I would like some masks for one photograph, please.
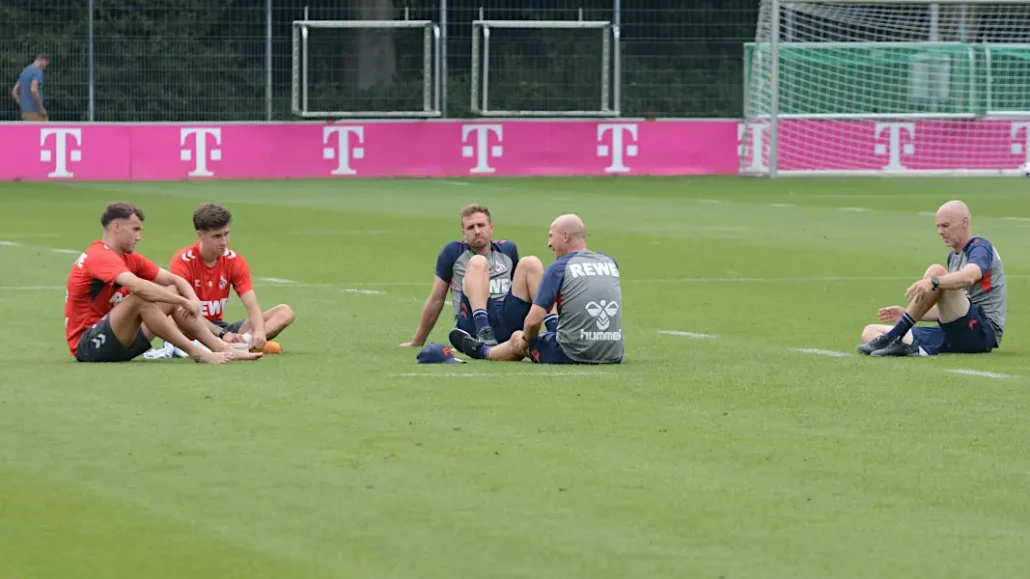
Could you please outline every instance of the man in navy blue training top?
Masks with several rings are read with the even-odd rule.
[[[509,339],[513,332],[522,328],[543,274],[543,265],[539,258],[533,256],[519,257],[516,244],[511,240],[492,241],[493,225],[489,209],[483,205],[473,204],[463,208],[460,214],[463,240],[448,242],[438,256],[431,292],[423,308],[419,324],[411,341],[401,344],[401,347],[419,347],[424,345],[444,306],[447,292],[451,293],[455,325],[487,344],[494,345]]]
[[[857,347],[861,353],[876,356],[915,356],[945,353],[988,353],[999,346],[1004,331],[1007,305],[1005,272],[999,253],[987,239],[972,234],[969,208],[962,201],[950,201],[940,207],[936,214],[937,231],[950,248],[946,267],[936,264],[930,266],[922,278],[910,286],[906,292],[909,307],[891,306],[882,308],[877,312],[880,321],[893,322],[894,326],[875,324],[867,326],[861,335],[865,343]],[[917,321],[937,322],[935,326],[915,326]]]
[[[448,338],[458,350],[473,358],[497,361],[518,361],[528,356],[537,364],[620,364],[624,354],[622,315],[621,275],[617,263],[610,256],[587,249],[584,223],[578,216],[570,214],[556,218],[549,229],[549,246],[557,258],[545,271],[522,331],[515,331],[508,342],[492,347],[459,328],[452,330]],[[556,305],[557,316],[548,314]],[[547,331],[540,333],[542,325]]]

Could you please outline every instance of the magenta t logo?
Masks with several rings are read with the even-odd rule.
[[[499,124],[473,124],[462,126],[462,143],[469,143],[469,136],[475,132],[475,139],[474,144],[465,144],[462,148],[462,157],[467,158],[476,158],[476,164],[469,173],[494,173],[495,169],[489,165],[489,158],[501,158],[503,154],[503,146],[499,143],[503,142],[503,126]],[[496,137],[498,144],[489,146],[489,138],[492,133]]]
[[[598,157],[611,159],[611,164],[604,170],[609,173],[625,173],[631,170],[625,163],[625,158],[637,157],[639,149],[636,143],[638,136],[638,125],[627,123],[601,123],[597,129],[597,139],[599,144],[603,139],[606,133],[611,132],[611,146],[600,143],[597,147],[597,153]]]
[[[364,159],[365,153],[364,147],[351,145],[351,135],[355,137],[357,145],[364,145],[364,126],[328,126],[323,129],[323,144],[327,146],[323,147],[323,159],[328,160],[337,159],[337,167],[331,171],[331,175],[356,175],[357,171],[351,167],[351,159],[358,160]]]
[[[69,170],[68,162],[76,163],[81,161],[82,155],[81,147],[82,141],[81,129],[75,128],[60,128],[50,129],[41,129],[40,138],[40,160],[44,163],[55,162],[54,170],[46,174],[52,178],[74,178],[74,173]],[[54,136],[54,148],[46,148],[49,136]],[[74,145],[69,144],[70,139],[74,139]]]
[[[215,148],[221,146],[221,128],[191,128],[185,127],[180,130],[181,159],[185,162],[194,161],[194,168],[187,174],[192,177],[202,176],[207,177],[214,176],[214,172],[208,169],[208,161],[216,162],[221,160],[221,149]],[[190,135],[194,135],[194,148],[190,149],[185,146]],[[213,137],[215,147],[208,149],[207,136]]]

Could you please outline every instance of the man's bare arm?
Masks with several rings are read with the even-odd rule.
[[[964,288],[983,279],[983,272],[977,264],[973,263],[969,263],[959,271],[949,273],[938,278],[940,290],[952,290]]]
[[[544,320],[549,312],[537,304],[533,304],[525,319],[523,331],[524,338],[527,343],[531,343],[538,335]]]
[[[33,80],[30,86],[30,91],[33,98],[38,107],[40,112],[46,111],[43,105],[42,99],[39,92],[39,84],[37,80]]]
[[[21,106],[20,87],[20,82],[16,82],[12,90],[12,96],[18,105]]]
[[[185,279],[178,275],[174,274],[160,267],[159,272],[154,281],[158,285],[166,286],[174,285],[180,294],[190,300],[200,300],[192,285]]]
[[[123,272],[116,277],[114,281],[119,285],[129,290],[132,294],[137,295],[146,301],[158,303],[167,303],[186,308],[190,308],[190,300],[177,293],[172,292],[163,285],[142,279],[130,272]]]
[[[434,276],[432,288],[430,293],[422,309],[420,321],[412,341],[406,344],[412,346],[419,346],[423,345],[434,327],[445,304],[447,292],[449,288],[448,284],[438,277]]]
[[[264,317],[254,290],[249,290],[240,296],[240,299],[247,312],[252,335],[266,336],[266,331]]]

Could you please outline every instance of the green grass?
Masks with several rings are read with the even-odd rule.
[[[1030,217],[1030,186],[1025,180],[752,180],[732,178],[611,178],[79,184],[0,184],[0,242],[0,289],[0,578],[455,578],[862,578],[1020,577],[1030,575],[1030,502],[1026,490],[1028,422],[1030,256],[1025,249]],[[219,201],[235,212],[233,247],[247,257],[255,276],[293,280],[295,284],[260,283],[261,304],[290,303],[298,321],[280,337],[285,353],[253,363],[206,368],[183,360],[83,366],[72,361],[63,341],[63,285],[75,256],[52,249],[81,250],[100,234],[99,215],[107,201],[132,199],[148,212],[140,252],[163,265],[194,237],[189,216],[200,201]],[[545,234],[552,217],[571,210],[585,218],[591,247],[617,257],[623,277],[626,363],[614,368],[542,367],[525,363],[424,367],[397,344],[411,339],[441,245],[459,235],[458,209],[472,200],[489,204],[497,233],[550,263]],[[1010,276],[1005,343],[991,355],[878,360],[797,353],[801,347],[851,353],[878,306],[902,303],[905,287],[948,253],[927,213],[953,197],[971,204],[975,231],[995,242]],[[447,310],[430,340],[446,343]],[[711,340],[661,334],[665,330],[712,334]],[[953,373],[957,369],[1005,374],[1006,379]],[[243,309],[234,297],[227,315],[238,319]]]

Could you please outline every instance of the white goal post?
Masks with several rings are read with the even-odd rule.
[[[755,41],[744,46],[744,112],[739,153],[739,174],[758,176],[867,175],[882,176],[956,175],[969,176],[1021,175],[1030,162],[1030,0],[761,0]]]
[[[440,25],[428,20],[296,20],[292,22],[291,71],[291,114],[304,118],[366,118],[373,117],[396,118],[425,118],[442,116],[441,103],[443,69]],[[309,36],[313,30],[334,30],[341,34],[364,30],[421,32],[420,81],[420,93],[417,105],[403,106],[399,103],[383,102],[381,107],[374,109],[348,108],[345,96],[333,94],[335,90],[330,87],[327,91],[331,96],[321,102],[330,102],[330,106],[311,106],[309,96],[313,83],[311,79],[309,62],[311,51]],[[329,56],[331,62],[336,62],[338,54],[331,53],[322,57]],[[339,37],[329,44],[337,50]]]

